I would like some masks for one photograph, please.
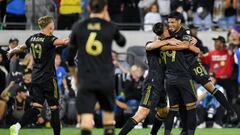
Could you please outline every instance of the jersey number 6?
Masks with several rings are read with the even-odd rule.
[[[102,43],[98,40],[96,40],[97,33],[95,32],[91,32],[87,41],[86,47],[85,48],[87,53],[90,55],[96,56],[102,53],[103,49],[103,47]]]

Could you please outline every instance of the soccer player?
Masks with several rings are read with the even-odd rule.
[[[225,97],[223,93],[222,93],[216,88],[214,86],[210,80],[209,78],[210,78],[207,72],[195,54],[186,50],[184,53],[184,56],[186,60],[188,65],[193,79],[197,82],[204,86],[206,90],[215,96],[215,97],[228,112],[231,121],[235,121],[237,119],[237,115],[236,114]],[[181,24],[181,14],[180,14],[176,12],[172,12],[168,18],[169,29],[171,32],[171,36],[177,38],[175,39],[183,40],[189,38],[189,42],[191,39],[191,38],[186,30]],[[154,43],[148,45],[151,46],[152,49],[159,48],[157,47],[161,46],[161,43],[152,44]],[[184,115],[186,114],[186,109],[181,109],[185,107],[180,107],[180,109],[182,113],[179,114]],[[187,125],[183,125],[183,132],[185,132],[187,130],[185,126]],[[186,116],[183,116],[182,116],[182,120],[185,117],[185,121],[184,119],[183,122],[184,124],[186,120]],[[166,42],[162,41],[160,42],[164,43]]]
[[[73,27],[70,42],[69,50],[68,63],[70,74],[78,80],[77,107],[78,113],[81,117],[81,121],[80,126],[82,135],[90,135],[93,127],[93,119],[94,107],[97,101],[100,105],[100,106],[104,111],[103,115],[104,135],[114,135],[114,115],[113,111],[115,103],[114,88],[114,76],[112,59],[111,55],[111,51],[112,41],[115,40],[120,47],[124,46],[126,41],[124,37],[120,33],[118,29],[114,24],[110,22],[107,9],[107,0],[90,0],[89,3],[90,14],[90,18],[80,22],[77,22]],[[77,74],[76,76],[74,65],[74,58],[77,52]]]
[[[49,16],[44,16],[40,18],[39,17],[38,22],[39,27],[42,31],[38,33],[31,36],[26,40],[25,44],[18,47],[12,50],[10,50],[9,55],[10,56],[15,53],[21,52],[26,49],[30,49],[33,56],[34,61],[32,75],[32,95],[31,95],[33,99],[32,104],[32,108],[26,112],[20,122],[15,124],[10,127],[10,135],[17,135],[21,127],[27,124],[31,123],[36,122],[43,106],[45,100],[47,100],[49,106],[51,110],[51,126],[53,127],[54,135],[60,135],[60,123],[59,116],[58,91],[56,79],[56,74],[54,65],[55,55],[55,50],[56,46],[63,45],[67,45],[69,41],[67,38],[63,40],[53,36],[54,26],[53,18]]]
[[[139,106],[138,110],[134,116],[130,118],[129,119],[123,127],[119,134],[120,135],[125,135],[131,131],[134,127],[136,125],[144,119],[146,118],[146,117],[149,113],[151,108],[156,106],[157,108],[157,113],[155,116],[153,127],[151,131],[151,135],[156,135],[159,128],[161,127],[162,123],[166,116],[168,111],[166,100],[166,93],[164,89],[164,66],[163,59],[161,59],[160,53],[160,49],[153,49],[149,48],[148,44],[152,42],[150,40],[146,45],[146,50],[149,68],[149,72],[147,78],[145,82],[145,87],[143,90],[143,94],[140,106]],[[188,43],[176,46],[172,46],[168,44],[170,43],[174,43],[179,42],[175,39],[167,39],[169,40],[165,40],[165,44],[161,44],[161,50],[180,50],[193,48],[194,50],[192,51],[198,51],[196,47],[190,47]],[[157,38],[165,39],[170,37],[170,34],[169,34],[167,25],[162,23],[156,23],[153,27],[153,32],[160,37]]]

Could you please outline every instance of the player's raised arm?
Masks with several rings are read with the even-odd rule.
[[[68,45],[69,41],[69,38],[65,38],[63,39],[56,39],[53,44],[56,46]]]
[[[70,75],[76,80],[78,78],[76,77],[75,64],[74,59],[77,53],[78,47],[77,49],[76,33],[74,29],[76,26],[75,24],[73,27],[73,30],[70,36],[70,39],[69,43],[70,45],[68,46],[69,52],[67,60],[67,63]]]
[[[182,50],[189,49],[189,45],[187,44],[179,44],[181,45],[174,46],[170,45],[164,46],[159,49],[162,51],[175,50]]]
[[[119,32],[118,28],[116,28],[116,33],[115,31],[114,39],[119,46],[124,47],[126,43],[126,40],[124,36]]]
[[[149,43],[145,46],[145,48],[147,51],[152,50],[159,48],[161,48],[165,46],[171,46],[169,45],[176,46],[182,43],[183,42],[174,38],[171,39],[163,40],[157,40],[153,42]]]

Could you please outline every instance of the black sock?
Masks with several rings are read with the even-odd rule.
[[[153,126],[150,133],[152,134],[150,135],[157,135],[157,133],[163,122],[164,118],[162,118],[156,113],[154,120]]]
[[[188,127],[187,131],[188,135],[194,135],[195,130],[197,121],[196,122],[196,117],[197,113],[196,112],[196,108],[192,108],[188,110],[187,111],[187,127]]]
[[[81,135],[91,135],[91,131],[88,129],[82,129],[81,131]]]
[[[182,129],[181,133],[183,133],[187,132],[187,123],[186,125],[187,121],[187,113],[186,106],[182,105],[180,105],[179,111],[179,115],[181,119]]]
[[[228,111],[233,112],[233,110],[228,101],[224,95],[221,91],[215,88],[213,92],[212,91],[212,95],[214,95],[214,96],[221,105]]]
[[[167,116],[165,120],[165,128],[164,135],[170,135],[171,130],[173,125],[174,118],[177,114],[178,111],[172,110],[171,111],[171,107],[170,109]]]
[[[129,118],[128,120],[122,128],[120,132],[119,131],[119,135],[125,135],[129,133],[138,123],[132,118]]]
[[[52,110],[51,113],[51,121],[50,122],[54,132],[54,135],[60,135],[60,131],[61,129],[60,124],[59,113],[59,109],[54,109],[56,110]]]
[[[40,113],[40,111],[39,110],[35,108],[31,108],[31,109],[25,112],[23,116],[19,122],[22,127],[28,125],[26,124],[31,124],[36,122],[38,118],[38,116]]]
[[[114,125],[105,125],[104,128],[104,135],[114,135]]]

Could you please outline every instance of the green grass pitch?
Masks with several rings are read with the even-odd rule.
[[[195,135],[240,135],[240,127],[239,129],[235,128],[230,128],[228,129],[224,128],[222,129],[197,129]],[[52,130],[53,129],[48,129],[42,128],[44,129],[21,129],[20,134],[21,135],[53,135]],[[61,134],[62,135],[80,135],[80,129],[72,128],[63,128]],[[134,129],[133,131],[128,134],[130,135],[148,135],[150,131],[150,129]],[[94,129],[93,131],[93,135],[103,135],[103,133],[102,129]],[[0,129],[0,135],[9,135],[9,130],[7,129]],[[179,135],[180,131],[180,129],[175,129],[172,131],[172,135]],[[161,129],[158,134],[159,135],[163,135],[163,129]],[[119,129],[116,130],[116,135],[119,131]]]

